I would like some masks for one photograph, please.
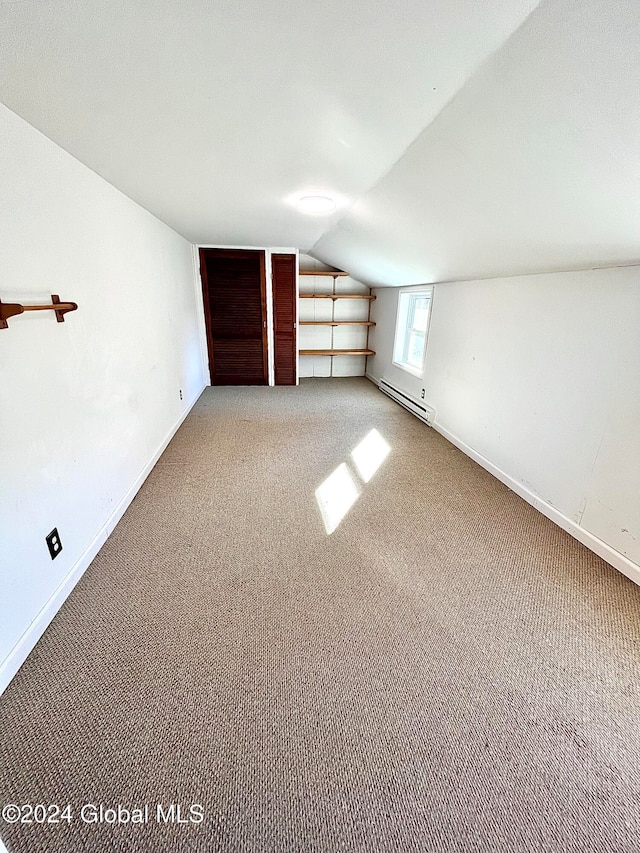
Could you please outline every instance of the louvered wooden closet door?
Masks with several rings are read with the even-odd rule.
[[[260,251],[245,250],[200,249],[200,255],[208,339],[211,385],[267,385],[266,313],[264,253]]]
[[[297,351],[296,306],[297,297],[296,290],[296,256],[289,254],[272,254],[272,284],[274,319],[274,341],[275,385],[295,385],[297,381]]]

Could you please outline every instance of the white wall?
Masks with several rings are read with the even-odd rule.
[[[633,564],[640,566],[640,307],[640,267],[559,273],[436,285],[423,380],[391,365],[398,289],[378,289],[372,313],[378,324],[369,338],[378,355],[370,359],[368,372],[374,379],[384,378],[418,399],[424,387],[425,401],[436,409],[435,427],[492,467],[528,499],[624,571],[634,576]],[[602,549],[592,537],[602,542],[623,558]]]
[[[0,334],[0,687],[4,686],[116,522],[157,455],[203,389],[205,383],[200,332],[201,314],[191,245],[4,107],[0,107],[0,297],[4,302],[47,303],[52,292],[80,306],[59,325],[50,311],[14,317]],[[44,537],[57,525],[64,549],[52,563]]]

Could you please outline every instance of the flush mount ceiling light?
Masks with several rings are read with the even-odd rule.
[[[306,196],[301,198],[297,202],[297,206],[300,211],[307,214],[318,215],[331,213],[336,210],[336,205],[332,198],[324,196]]]

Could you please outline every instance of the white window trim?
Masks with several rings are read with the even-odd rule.
[[[434,285],[417,285],[415,286],[398,288],[398,298],[392,355],[392,364],[402,370],[418,378],[422,378],[424,373],[429,334],[432,314],[433,310],[434,290]],[[404,363],[396,361],[396,356],[399,326],[401,319],[401,296],[405,293],[428,294],[430,298],[429,314],[425,334],[425,344],[423,352],[422,363],[420,369],[416,369]],[[406,326],[404,330],[406,334]]]

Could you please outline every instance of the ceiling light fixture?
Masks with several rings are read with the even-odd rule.
[[[302,212],[314,215],[329,214],[336,210],[336,205],[332,198],[324,196],[306,196],[299,199],[297,203],[298,209]]]

